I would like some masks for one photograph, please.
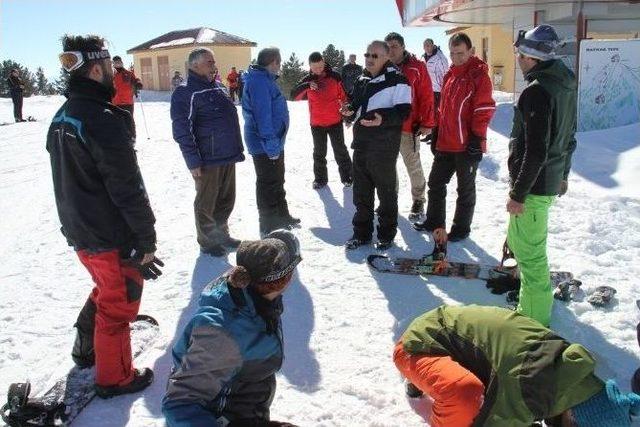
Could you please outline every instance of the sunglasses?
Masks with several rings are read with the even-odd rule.
[[[366,53],[364,54],[365,58],[367,58],[378,59],[379,55],[375,53]]]
[[[59,58],[62,68],[69,73],[79,68],[88,61],[93,61],[111,58],[108,50],[105,49],[100,51],[83,52],[79,51],[70,51],[64,52],[59,55]]]

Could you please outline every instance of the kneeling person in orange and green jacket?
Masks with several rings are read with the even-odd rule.
[[[613,380],[605,382],[594,375],[595,361],[591,354],[579,344],[571,344],[534,320],[507,309],[472,305],[468,306],[441,306],[415,319],[404,333],[394,352],[394,362],[404,377],[417,389],[434,399],[430,423],[432,427],[453,426],[530,427],[535,420],[544,420],[548,425],[560,427],[625,427],[631,425],[631,416],[640,415],[640,396],[633,393],[621,394]]]

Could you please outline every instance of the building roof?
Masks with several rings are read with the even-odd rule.
[[[204,45],[239,46],[254,47],[258,45],[255,42],[227,33],[207,27],[201,27],[192,29],[173,31],[160,36],[127,50],[129,54],[141,51],[191,46]]]

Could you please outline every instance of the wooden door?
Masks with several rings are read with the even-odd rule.
[[[162,91],[166,91],[170,90],[170,78],[169,61],[168,56],[157,56],[158,66],[158,71],[159,89]]]
[[[153,83],[152,62],[151,58],[140,58],[141,68],[141,76],[140,76],[144,89],[151,90],[155,90]]]

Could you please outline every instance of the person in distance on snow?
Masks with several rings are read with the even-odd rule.
[[[172,90],[174,90],[184,82],[184,80],[181,75],[179,71],[176,70],[172,79],[171,78],[171,82]]]
[[[206,286],[201,295],[198,310],[172,349],[174,367],[168,381],[167,389],[161,406],[169,427],[223,426],[232,427],[250,427],[285,426],[290,424],[270,420],[270,407],[275,394],[276,384],[275,374],[281,367],[283,360],[283,337],[280,317],[284,309],[282,296],[290,282],[297,264],[301,261],[298,240],[289,230],[275,230],[259,241],[243,241],[237,251],[235,267]]]
[[[102,38],[97,36],[66,36],[62,39],[63,53],[59,55],[63,68],[70,74],[66,92],[67,100],[55,115],[48,131],[46,148],[50,155],[54,192],[63,234],[95,282],[95,286],[76,320],[77,335],[72,354],[73,361],[81,368],[95,367],[95,388],[97,395],[104,398],[139,391],[151,384],[154,375],[150,368],[133,369],[129,325],[137,316],[143,289],[143,279],[156,279],[161,273],[156,265],[164,265],[155,256],[156,244],[155,221],[133,147],[133,126],[131,114],[110,103],[114,93],[112,64]]]
[[[389,59],[389,48],[384,41],[372,41],[367,48],[366,56],[366,70],[354,85],[351,102],[343,106],[341,112],[349,123],[354,123],[353,136],[353,200],[356,210],[353,219],[353,236],[344,244],[348,250],[370,243],[373,232],[375,191],[380,201],[378,211],[377,248],[383,250],[392,246],[397,230],[397,216],[398,212],[396,163],[399,152],[403,122],[409,117],[411,110],[411,88],[407,80]]]
[[[242,99],[242,108],[244,120],[244,137],[247,148],[253,159],[256,175],[256,195],[259,218],[260,233],[264,235],[275,229],[297,227],[301,220],[290,215],[284,187],[285,177],[285,164],[284,147],[289,124],[289,114],[286,100],[275,81],[279,76],[281,65],[281,56],[278,48],[264,48],[259,52],[256,65],[252,65],[244,77],[244,91]]]
[[[347,64],[344,65],[341,71],[342,82],[346,95],[350,96],[355,82],[359,78],[363,71],[363,67],[356,63],[356,54],[350,54],[348,60]]]
[[[537,420],[544,420],[549,427],[630,427],[631,417],[640,415],[640,396],[633,393],[623,394],[612,380],[604,382],[594,374],[596,362],[591,354],[581,345],[568,342],[534,320],[506,308],[475,306],[449,306],[443,305],[420,316],[411,323],[395,348],[393,358],[398,369],[408,381],[407,394],[411,397],[419,397],[424,393],[433,399],[430,425],[434,427],[486,426],[491,427],[529,427]]]
[[[446,56],[439,47],[435,45],[433,39],[428,38],[423,42],[424,55],[423,55],[431,81],[434,95],[434,110],[437,115],[444,76],[449,69],[449,65]],[[434,140],[434,135],[437,131],[437,128],[434,128],[431,134],[421,140],[430,142]],[[438,117],[436,117],[436,122],[437,124]]]
[[[228,84],[229,92],[231,100],[235,103],[238,97],[239,85],[239,75],[236,69],[236,67],[232,67],[226,78]]]
[[[430,231],[445,227],[447,185],[454,174],[456,175],[458,196],[452,225],[447,239],[454,242],[466,239],[469,235],[476,202],[476,174],[478,166],[486,149],[486,136],[489,123],[495,111],[495,102],[492,97],[492,84],[488,74],[488,65],[476,57],[470,38],[464,33],[456,33],[450,38],[449,43],[452,65],[443,80],[442,97],[438,113],[439,119],[437,133],[433,142],[434,157],[428,181],[428,200],[426,217],[423,223],[414,223],[414,228],[421,231]]]
[[[23,96],[24,86],[25,86],[23,80],[20,78],[18,69],[12,69],[8,78],[7,77],[7,82],[10,92],[13,104],[14,118],[16,122],[23,122],[25,121],[22,116]]]
[[[411,115],[403,122],[400,147],[400,151],[411,182],[412,207],[409,216],[409,220],[416,221],[422,216],[424,209],[426,182],[420,157],[420,137],[429,135],[435,124],[433,93],[430,78],[424,63],[405,50],[404,38],[400,34],[393,32],[384,37],[390,51],[390,59],[398,67],[409,82],[412,94]]]
[[[341,181],[347,187],[352,185],[352,163],[344,141],[344,133],[340,111],[341,106],[346,102],[346,96],[342,84],[342,80],[339,74],[331,69],[319,52],[313,52],[309,57],[310,72],[294,88],[291,93],[291,98],[296,101],[307,99],[310,113],[311,129],[314,147],[313,149],[314,189],[319,189],[327,185],[328,180],[326,154],[327,156],[327,136],[330,138],[334,156],[338,165]]]
[[[134,96],[137,97],[139,90],[141,90],[143,86],[141,82],[132,71],[125,69],[122,60],[120,56],[113,56],[113,66],[115,71],[113,79],[114,80],[115,94],[112,100],[113,104],[127,111],[131,114],[134,127],[134,138],[135,136],[135,121],[133,121],[134,109]]]
[[[507,241],[516,258],[520,271],[521,284],[517,311],[539,321],[544,325],[549,325],[553,301],[546,248],[548,213],[556,195],[563,195],[567,190],[567,179],[570,171],[572,155],[576,147],[576,78],[560,59],[554,58],[554,50],[560,43],[553,26],[541,25],[531,30],[520,34],[515,43],[517,61],[528,84],[519,97],[515,111],[509,147],[508,166],[511,186],[506,208],[510,215],[507,237]]]
[[[203,253],[216,257],[225,256],[227,249],[236,249],[240,242],[229,235],[228,221],[235,204],[236,189],[235,164],[244,160],[242,140],[237,110],[222,84],[215,81],[215,58],[212,51],[206,48],[196,48],[188,56],[189,71],[186,85],[178,86],[172,94],[170,112],[173,125],[173,138],[179,145],[186,164],[195,182],[196,194],[194,202],[194,210],[198,243]]]

